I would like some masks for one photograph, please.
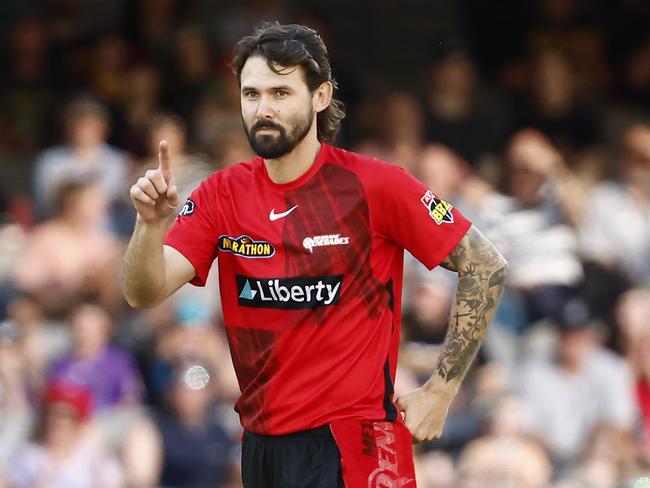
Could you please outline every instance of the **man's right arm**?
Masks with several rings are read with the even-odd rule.
[[[130,196],[138,214],[134,231],[126,252],[123,271],[122,290],[129,305],[136,308],[145,308],[157,305],[194,277],[195,269],[188,259],[175,249],[169,246],[162,246],[169,219],[176,211],[179,201],[178,193],[172,178],[167,143],[161,140],[159,157],[160,163],[157,169],[148,171],[131,187]]]
[[[142,223],[139,218],[125,256],[124,263],[122,289],[127,302],[134,308],[145,308],[152,307],[162,302],[184,284],[190,281],[195,276],[195,270],[189,260],[174,248],[162,244],[167,225],[153,226]]]

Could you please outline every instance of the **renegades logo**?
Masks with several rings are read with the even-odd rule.
[[[403,488],[408,486],[415,487],[415,480],[400,475],[400,470],[398,467],[398,456],[395,443],[395,439],[394,426],[389,422],[373,422],[372,427],[375,432],[363,432],[368,439],[364,438],[364,449],[363,453],[377,458],[377,467],[370,473],[367,483],[367,488]],[[371,427],[364,424],[363,429],[368,429]],[[377,445],[372,446],[373,439]]]
[[[454,223],[453,214],[451,213],[452,205],[447,202],[436,197],[431,190],[427,190],[421,199],[424,206],[429,210],[429,214],[438,225],[445,223]]]
[[[273,245],[266,241],[256,241],[250,237],[245,235],[236,238],[226,235],[219,236],[218,245],[218,249],[225,252],[229,252],[241,257],[250,258],[271,258],[275,253],[275,249]]]
[[[188,198],[182,208],[178,215],[179,217],[181,216],[185,216],[189,217],[189,216],[193,215],[195,208],[196,207],[195,202]]]

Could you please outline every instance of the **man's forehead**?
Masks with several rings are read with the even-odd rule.
[[[288,85],[292,86],[297,85],[304,84],[305,82],[301,67],[299,65],[286,67],[278,64],[274,65],[275,71],[268,66],[267,61],[264,57],[257,55],[249,57],[244,65],[240,77],[240,82],[241,86],[263,86]]]

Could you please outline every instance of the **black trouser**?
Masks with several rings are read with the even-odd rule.
[[[244,488],[344,488],[339,450],[327,425],[319,428],[281,436],[262,436],[245,431],[243,436],[242,457],[242,476]]]

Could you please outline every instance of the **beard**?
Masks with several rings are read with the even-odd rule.
[[[261,157],[267,159],[275,159],[283,156],[291,152],[306,136],[312,127],[313,121],[313,107],[310,106],[307,116],[298,118],[292,126],[289,133],[280,125],[270,121],[264,120],[258,121],[249,128],[244,122],[244,127],[251,147],[256,154]],[[274,129],[278,134],[272,134],[268,133],[262,134],[257,133],[263,129]]]

